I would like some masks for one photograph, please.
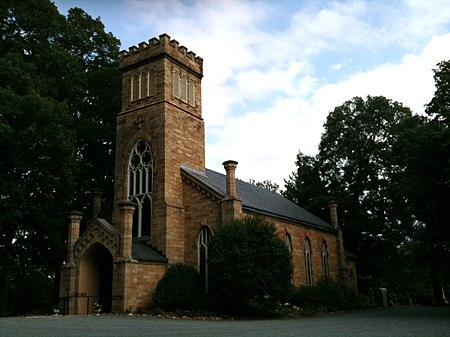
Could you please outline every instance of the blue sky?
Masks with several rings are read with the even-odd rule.
[[[281,0],[277,1],[227,0],[58,0],[54,2],[63,15],[72,7],[80,7],[93,17],[100,17],[107,30],[121,40],[122,50],[165,33],[204,59],[204,77],[202,81],[203,116],[206,128],[206,167],[222,172],[221,162],[230,159],[240,162],[235,175],[242,180],[270,180],[284,187],[284,182],[295,169],[296,153],[316,154],[327,115],[335,107],[356,96],[379,95],[401,102],[417,113],[423,113],[424,105],[430,101],[434,92],[433,69],[439,61],[450,59],[450,4],[449,0],[357,1]]]

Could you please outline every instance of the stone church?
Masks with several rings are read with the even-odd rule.
[[[292,255],[293,269],[292,281],[295,286],[312,285],[320,277],[345,278],[352,286],[357,284],[353,257],[344,250],[342,234],[337,221],[336,204],[330,202],[330,223],[320,219],[276,193],[236,179],[237,161],[225,160],[223,174],[205,168],[205,132],[202,111],[201,81],[203,74],[203,59],[165,34],[120,52],[120,69],[123,75],[122,108],[117,117],[117,130],[114,205],[110,222],[98,216],[101,212],[102,198],[100,191],[94,191],[94,216],[84,231],[80,233],[81,212],[72,212],[69,217],[68,254],[67,260],[61,268],[60,301],[67,314],[88,314],[94,312],[94,303],[102,304],[102,312],[136,312],[149,306],[154,288],[172,263],[185,263],[197,267],[208,287],[207,259],[209,243],[218,227],[227,220],[246,216],[261,215],[275,223],[280,239],[284,241]]]

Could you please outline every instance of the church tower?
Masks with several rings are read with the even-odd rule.
[[[133,240],[140,240],[162,252],[171,263],[184,261],[185,218],[182,191],[181,166],[187,166],[200,171],[205,171],[205,139],[201,105],[201,81],[203,74],[203,60],[166,34],[156,37],[120,53],[120,68],[123,74],[122,91],[122,109],[117,119],[116,171],[113,225],[119,232],[127,231],[132,233]],[[136,206],[133,216],[132,229],[126,227],[117,205],[124,202],[134,202]]]

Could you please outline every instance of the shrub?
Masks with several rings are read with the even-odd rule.
[[[347,310],[361,308],[363,306],[364,299],[356,294],[353,289],[343,282],[341,281],[337,281],[327,278],[323,278],[318,281],[315,286],[303,286],[298,288],[294,295],[292,300],[293,304],[302,307],[319,309],[325,311]]]
[[[175,264],[169,268],[163,277],[158,283],[153,296],[153,305],[165,310],[177,310],[175,309],[188,310],[197,309],[200,303],[203,294],[201,288],[200,276],[194,267],[182,264]]]
[[[284,296],[288,295],[291,287],[290,280],[292,268],[290,254],[284,244],[277,235],[275,225],[269,221],[259,217],[248,217],[243,219],[230,221],[219,228],[212,240],[209,249],[209,256],[208,265],[210,273],[210,289],[213,294],[215,303],[219,306],[218,310],[241,314],[261,314],[269,311],[276,306],[277,302],[282,301]]]

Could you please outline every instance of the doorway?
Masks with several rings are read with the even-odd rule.
[[[101,312],[106,313],[111,312],[112,294],[113,262],[113,257],[107,248],[101,244],[95,242],[83,258],[80,265],[79,289],[78,310],[80,314],[84,313],[89,314],[94,313],[94,303],[99,303],[102,307]]]

